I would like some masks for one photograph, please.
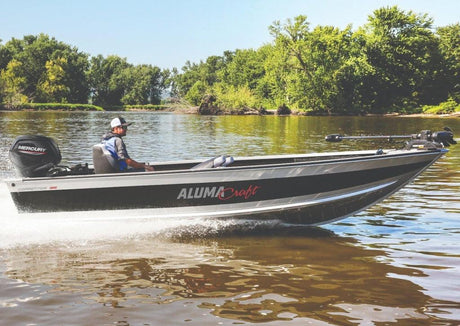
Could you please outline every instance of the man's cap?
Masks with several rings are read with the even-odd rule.
[[[111,127],[112,129],[119,126],[128,126],[132,124],[133,123],[127,123],[124,118],[120,117],[119,117],[112,119],[111,123]]]

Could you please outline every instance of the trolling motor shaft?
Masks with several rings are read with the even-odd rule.
[[[452,130],[448,127],[444,127],[444,131],[432,132],[429,130],[422,130],[419,134],[403,135],[380,135],[350,136],[346,136],[338,134],[331,134],[326,136],[325,140],[329,142],[340,142],[343,140],[359,140],[382,139],[386,139],[389,141],[396,139],[406,139],[426,141],[439,143],[446,147],[457,143],[454,139]]]
[[[379,135],[351,136],[346,136],[338,134],[330,134],[325,137],[325,140],[329,142],[340,142],[343,140],[360,140],[381,139],[387,139],[390,141],[394,139],[401,139],[410,138],[413,136],[411,135]]]

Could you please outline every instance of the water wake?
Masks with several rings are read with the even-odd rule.
[[[277,220],[260,221],[239,219],[227,219],[223,220],[194,217],[190,218],[157,218],[143,210],[133,210],[128,213],[113,211],[74,212],[38,213],[25,213],[19,214],[8,192],[6,185],[2,182],[0,186],[0,205],[3,211],[0,221],[2,225],[0,229],[0,249],[23,246],[50,244],[54,242],[81,243],[97,241],[122,240],[151,237],[196,237],[215,236],[227,232],[251,232],[256,229],[271,229],[280,227],[282,223]]]

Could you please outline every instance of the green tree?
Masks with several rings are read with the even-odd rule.
[[[285,104],[294,109],[308,110],[317,113],[357,113],[403,111],[410,112],[422,106],[444,102],[449,96],[458,100],[460,95],[459,72],[459,59],[460,29],[459,24],[438,29],[437,33],[433,33],[433,21],[425,14],[416,14],[411,11],[406,12],[396,6],[377,9],[369,16],[368,23],[353,33],[350,25],[343,30],[330,26],[318,26],[311,30],[306,16],[298,16],[283,23],[276,22],[269,28],[274,40],[273,44],[267,44],[256,50],[249,49],[224,52],[223,56],[212,56],[198,64],[187,62],[181,73],[173,72],[173,94],[187,98],[197,105],[204,94],[212,94],[218,104],[229,106],[232,101],[237,105],[242,102],[234,100],[237,96],[246,96],[252,100],[246,102],[272,109]]]
[[[264,94],[264,106],[265,106],[271,109],[275,109],[284,104],[292,105],[287,90],[291,81],[293,60],[288,49],[281,44],[275,42],[264,61],[264,66],[265,74],[263,78],[259,83],[259,89],[262,89]]]
[[[309,24],[306,16],[297,16],[293,21],[288,19],[286,24],[275,23],[269,28],[275,39],[275,51],[279,52],[272,58],[281,65],[282,69],[276,69],[280,74],[275,78],[282,81],[283,85],[279,85],[284,89],[284,97],[288,105],[300,109],[308,109],[316,111],[326,111],[331,112],[336,106],[338,99],[338,95],[336,86],[335,73],[348,58],[351,36],[351,26],[343,30],[328,26],[318,26],[313,31],[309,31]]]
[[[257,99],[247,85],[240,86],[226,85],[220,83],[216,83],[213,87],[212,91],[216,98],[216,104],[218,107],[231,111],[240,112],[240,109],[245,109],[256,108],[258,101]]]
[[[124,87],[120,81],[122,80],[120,77],[125,69],[131,66],[126,59],[113,55],[104,58],[101,54],[90,59],[90,68],[88,72],[88,77],[91,93],[92,103],[104,107],[121,105],[122,101],[121,100],[124,94]]]
[[[185,97],[188,92],[193,86],[197,81],[204,79],[200,71],[200,68],[203,63],[197,64],[187,61],[182,68],[182,72],[175,74],[173,84],[174,84],[174,88],[173,92],[181,97]]]
[[[198,64],[187,61],[185,65],[182,68],[182,73],[175,75],[173,83],[175,88],[174,88],[173,93],[178,95],[187,99],[193,98],[192,103],[196,103],[196,99],[203,96],[210,91],[213,85],[221,81],[221,71],[226,67],[226,62],[229,58],[229,54],[228,52],[221,56],[209,56],[205,62],[202,61]],[[190,90],[193,94],[187,95]],[[200,94],[196,93],[200,91]]]
[[[162,94],[165,89],[165,76],[160,69],[160,68],[149,65],[139,65],[135,66],[131,66],[124,69],[120,76],[120,84],[124,86],[124,94],[121,100],[122,104],[160,104]]]
[[[17,71],[22,70],[21,67],[22,63],[18,61],[13,59],[7,65],[6,69],[1,70],[0,75],[0,93],[2,93],[3,100],[8,108],[14,108],[19,105],[27,102],[27,96],[23,94],[23,92],[26,86],[26,81],[24,77],[18,76]]]
[[[76,48],[64,47],[64,48],[55,52],[53,56],[54,61],[62,57],[65,61],[63,63],[63,68],[65,73],[63,81],[67,91],[65,95],[69,103],[87,103],[89,98],[90,91],[87,76],[87,72],[89,68],[89,64],[88,55],[80,52]]]
[[[226,64],[224,58],[225,57],[217,56],[212,56],[208,57],[204,64],[201,65],[201,74],[204,79],[203,81],[207,84],[205,85],[211,86],[218,82],[220,82],[220,79],[218,75],[220,71],[224,68]]]
[[[220,71],[219,75],[222,77],[218,78],[223,82],[234,87],[245,86],[249,87],[249,89],[253,90],[257,89],[258,84],[265,74],[264,63],[264,58],[262,56],[261,52],[251,49],[245,50],[237,50],[233,53],[231,55],[227,54],[228,60]]]
[[[460,23],[455,24],[443,27],[437,29],[437,34],[439,38],[439,47],[445,61],[445,66],[444,70],[446,78],[446,82],[443,86],[447,92],[449,97],[453,98],[457,103],[460,103]]]
[[[85,78],[85,71],[87,68],[87,55],[78,51],[77,49],[48,36],[44,34],[40,34],[37,36],[28,35],[21,40],[13,39],[5,44],[0,50],[0,69],[13,60],[20,63],[14,70],[16,77],[24,79],[24,88],[21,94],[26,95],[29,101],[42,101],[50,99],[60,102],[63,100],[74,103],[87,103],[88,89]],[[59,92],[50,97],[40,87],[53,84],[54,88],[66,89],[66,92]],[[50,69],[56,72],[57,66],[63,69],[62,76],[58,79],[61,84],[57,86],[57,80],[48,80],[54,77]],[[61,98],[54,98],[58,93]],[[65,62],[60,62],[61,58]],[[50,67],[54,65],[54,69]]]
[[[204,95],[208,90],[208,88],[206,84],[200,80],[197,80],[193,85],[188,91],[185,96],[186,100],[193,105],[200,105]]]
[[[37,86],[37,96],[40,102],[67,102],[67,97],[68,90],[64,82],[65,76],[65,72],[64,68],[67,63],[67,60],[63,58],[57,58],[59,59],[47,61],[45,65],[46,69],[46,73],[41,80]]]
[[[136,65],[129,64],[125,58],[121,58],[113,55],[106,58],[100,55],[96,57],[92,57],[88,77],[91,90],[91,96],[93,104],[107,107],[123,105],[160,104],[163,94],[170,85],[170,72],[167,70],[162,71],[159,67],[148,65]]]
[[[9,62],[13,59],[13,55],[19,51],[17,50],[21,48],[19,40],[13,38],[12,40],[3,45],[2,45],[0,41],[0,71],[6,69]]]
[[[436,85],[443,78],[439,73],[442,66],[442,62],[436,38],[432,30],[432,20],[426,14],[422,15],[415,14],[411,11],[407,12],[401,10],[396,6],[376,9],[365,27],[364,48],[363,54],[366,62],[373,68],[366,70],[372,74],[365,77],[368,98],[362,97],[363,101],[368,103],[371,112],[383,112],[403,107],[409,109],[413,108],[422,103],[439,101],[443,94],[438,94]]]

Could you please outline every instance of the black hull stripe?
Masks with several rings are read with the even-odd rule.
[[[101,188],[12,193],[12,197],[20,211],[72,211],[118,209],[147,208],[163,208],[233,204],[309,195],[349,188],[400,176],[409,173],[416,174],[432,162],[430,161],[368,170],[319,175],[273,179],[252,180],[233,182],[167,185]],[[219,197],[204,196],[206,189],[225,187],[226,191]]]

